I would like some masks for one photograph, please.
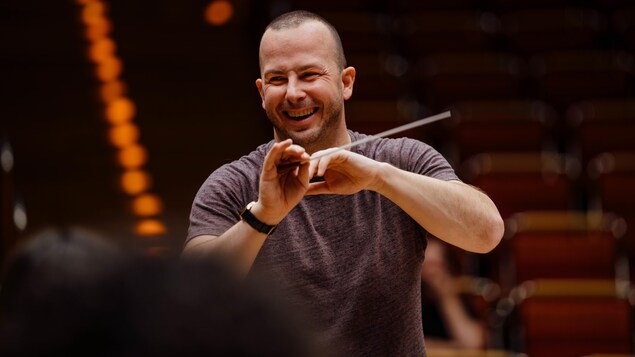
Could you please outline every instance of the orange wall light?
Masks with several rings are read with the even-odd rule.
[[[135,198],[132,203],[132,208],[134,212],[137,216],[147,217],[156,215],[160,213],[163,209],[161,200],[157,196],[153,194],[142,194]]]
[[[205,11],[205,17],[206,21],[213,25],[218,26],[222,25],[226,23],[232,18],[234,10],[233,6],[230,1],[224,0],[213,0],[207,7]]]
[[[100,96],[103,102],[107,103],[112,102],[122,97],[126,94],[126,85],[122,81],[116,80],[112,80],[114,81],[109,81],[104,83],[100,88]]]
[[[145,148],[139,145],[132,145],[124,148],[119,151],[118,155],[119,163],[123,168],[128,169],[135,169],[139,168],[145,164],[147,160],[147,152]]]
[[[165,226],[161,221],[154,219],[145,219],[140,221],[136,224],[135,231],[137,235],[144,236],[154,236],[166,233],[167,230]]]
[[[132,170],[124,172],[121,176],[121,186],[124,192],[130,195],[138,195],[148,190],[151,184],[151,179],[150,175],[146,172],[141,170]]]
[[[122,148],[133,145],[138,141],[139,137],[139,130],[135,124],[129,123],[124,123],[111,127],[109,130],[109,137],[110,143],[114,146],[118,148]]]
[[[121,124],[129,121],[133,118],[136,113],[136,108],[134,103],[130,100],[126,98],[120,98],[111,102],[107,105],[106,112],[106,117],[109,122],[114,125]]]

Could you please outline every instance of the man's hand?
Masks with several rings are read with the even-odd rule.
[[[310,162],[310,166],[308,171],[311,176],[323,177],[324,181],[320,182],[311,183],[306,195],[331,194],[353,194],[365,189],[377,190],[377,188],[373,186],[378,182],[377,177],[381,163],[361,155],[345,150],[340,150],[335,153],[323,156]],[[313,153],[316,155],[336,149],[329,149]]]
[[[275,143],[265,158],[259,184],[259,195],[257,204],[252,209],[252,211],[262,222],[273,225],[277,224],[299,203],[309,187],[309,165],[308,161],[310,157],[303,147],[292,144],[291,138],[281,142]],[[298,162],[303,162],[296,168],[279,172],[277,166],[286,162]]]

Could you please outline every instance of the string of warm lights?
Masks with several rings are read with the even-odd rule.
[[[100,98],[104,107],[104,118],[109,123],[108,136],[109,142],[117,152],[117,162],[122,170],[119,183],[121,190],[131,198],[131,211],[137,219],[134,229],[135,234],[146,237],[154,237],[165,234],[167,230],[166,226],[159,217],[163,209],[162,200],[155,194],[151,193],[152,183],[152,176],[143,168],[148,159],[148,151],[139,141],[140,131],[134,120],[136,109],[135,103],[127,96],[127,87],[121,76],[123,69],[123,63],[116,53],[116,43],[110,36],[112,29],[112,22],[108,19],[107,6],[102,0],[75,0],[81,7],[81,20],[85,27],[85,33],[88,43],[88,56],[95,66],[95,75],[99,81],[100,91]]]
[[[216,26],[224,25],[226,23],[232,18],[234,11],[233,5],[230,1],[226,0],[213,0],[206,8],[204,14],[205,20],[209,23]]]

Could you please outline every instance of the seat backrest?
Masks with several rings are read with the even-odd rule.
[[[437,52],[454,51],[487,51],[494,50],[497,43],[497,34],[499,27],[499,21],[496,15],[492,13],[475,10],[462,9],[463,10],[434,10],[412,11],[399,17],[399,29],[397,33],[403,43],[404,51],[409,57],[414,58]]]
[[[477,155],[466,160],[461,164],[461,174],[463,180],[478,187],[488,194],[497,206],[504,219],[515,212],[534,210],[565,210],[570,208],[572,204],[571,192],[574,172],[569,172],[569,166],[576,166],[567,162],[568,158],[561,155],[550,153],[522,152],[508,153],[486,153]]]
[[[633,74],[633,56],[625,52],[616,52],[596,50],[574,50],[566,51],[562,50],[544,53],[532,56],[530,63],[532,75],[532,80],[536,85],[536,96],[550,103],[563,112],[570,105],[576,102],[600,97],[613,98],[623,98],[628,96],[631,90],[631,85]]]
[[[420,74],[419,75],[421,95],[432,108],[441,108],[465,100],[489,100],[512,99],[518,98],[524,92],[525,63],[520,57],[512,53],[476,52],[444,52],[431,54],[422,59],[419,63]]]
[[[575,211],[539,211],[516,213],[506,220],[506,240],[505,245],[508,249],[509,259],[507,260],[508,266],[502,268],[507,274],[506,279],[507,285],[516,285],[528,280],[541,279],[616,279],[617,272],[619,239],[623,233],[615,224],[621,218],[612,214],[579,212]]]
[[[528,100],[485,100],[460,102],[451,107],[452,112],[451,131],[458,161],[479,153],[509,151],[513,152],[524,151],[540,152],[555,147],[555,139],[552,134],[552,127],[556,119],[556,114],[554,109],[544,102]]]
[[[635,211],[635,185],[632,184],[635,180],[635,150],[630,151],[618,152],[607,152],[599,155],[592,159],[588,166],[588,172],[591,179],[595,181],[592,196],[594,208],[603,210],[623,213]]]
[[[521,9],[505,12],[502,16],[503,31],[508,45],[513,50],[521,53],[530,54],[552,50],[575,49],[590,49],[599,47],[607,28],[608,21],[605,15],[595,9],[585,8],[566,7],[532,9]]]
[[[584,166],[590,159],[604,152],[623,151],[635,151],[635,107],[635,100],[629,99],[597,99],[576,103],[569,107],[566,114],[567,123],[571,139],[570,150],[579,156]]]
[[[591,279],[540,279],[523,282],[511,290],[509,297],[515,307],[512,314],[508,315],[512,324],[511,329],[518,332],[517,345],[513,348],[530,356],[579,357],[597,353],[626,354],[633,352],[631,309],[626,292],[615,280]]]

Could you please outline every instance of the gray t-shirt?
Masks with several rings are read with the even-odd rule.
[[[420,294],[420,271],[426,242],[424,229],[400,208],[384,197],[374,192],[365,190],[353,195],[328,195],[306,196],[278,226],[277,230],[266,240],[251,270],[274,274],[277,281],[312,318],[322,338],[344,355],[353,356],[420,356],[425,354],[421,319]],[[273,142],[268,142],[247,155],[214,171],[199,190],[192,207],[188,240],[199,235],[220,235],[240,220],[239,214],[249,202],[257,199],[259,178],[263,161]],[[356,147],[353,151],[378,161],[389,163],[401,169],[443,180],[459,180],[446,160],[430,146],[413,139],[401,138],[397,139],[377,139]],[[349,131],[353,142],[367,135]]]

